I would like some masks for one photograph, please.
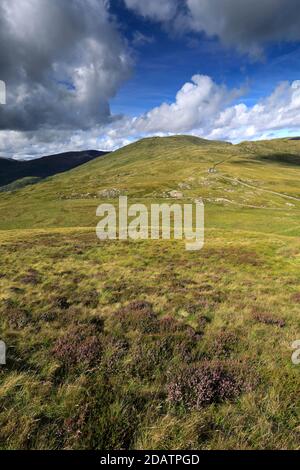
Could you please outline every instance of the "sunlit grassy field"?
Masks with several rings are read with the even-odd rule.
[[[237,145],[211,143],[188,137],[145,140],[69,172],[23,188],[0,194],[0,338],[7,343],[7,366],[0,366],[0,447],[9,449],[299,449],[300,418],[299,395],[300,366],[293,365],[291,344],[300,337],[300,259],[299,240],[300,218],[300,166],[297,158],[300,142],[284,140]],[[175,190],[181,193],[179,203],[204,198],[206,226],[204,250],[187,253],[183,241],[99,241],[96,236],[96,208],[102,201],[116,203],[118,194],[127,195],[131,202],[174,202],[170,193]],[[207,173],[216,163],[217,173]]]

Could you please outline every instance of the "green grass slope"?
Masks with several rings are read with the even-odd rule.
[[[58,227],[95,226],[97,222],[95,215],[97,206],[111,194],[125,194],[133,201],[142,199],[146,202],[170,199],[170,192],[175,190],[182,194],[183,199],[188,201],[201,197],[207,205],[208,226],[214,226],[262,230],[283,233],[289,230],[293,233],[298,224],[298,216],[300,205],[300,166],[269,160],[261,160],[262,151],[266,155],[265,147],[270,146],[269,154],[277,150],[278,143],[247,143],[235,146],[224,143],[212,142],[187,136],[145,139],[66,173],[52,177],[40,183],[15,192],[0,195],[0,229]],[[300,154],[300,142],[289,141],[284,144],[288,156],[298,146]],[[208,170],[216,165],[217,173],[209,175]]]
[[[300,142],[283,140],[235,145],[207,141],[187,136],[143,140],[68,172],[27,187],[0,194],[0,338],[7,343],[7,365],[0,367],[0,449],[45,449],[299,449],[299,367],[291,363],[291,343],[300,338],[299,234],[300,224],[300,167],[288,160],[300,152]],[[97,206],[102,202],[117,202],[118,194],[127,194],[130,202],[174,202],[171,192],[177,190],[183,203],[202,197],[206,207],[206,241],[202,252],[186,252],[182,241],[99,242],[95,233]],[[280,153],[281,159],[265,158]],[[207,173],[215,166],[217,173]]]

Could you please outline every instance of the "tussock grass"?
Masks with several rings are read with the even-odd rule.
[[[231,234],[210,230],[207,235],[207,244],[202,253],[187,253],[180,242],[102,243],[96,241],[94,232],[68,230],[54,234],[18,232],[2,234],[0,271],[1,275],[1,336],[8,346],[8,364],[0,372],[1,429],[0,440],[2,448],[98,448],[102,449],[125,448],[297,448],[298,434],[290,431],[297,427],[298,371],[291,363],[290,345],[299,335],[298,256],[291,257],[281,254],[283,244],[294,252],[298,242],[291,238],[284,239],[252,235],[250,240],[236,236],[233,247]],[[198,412],[187,401],[175,406],[169,398],[170,388],[180,371],[214,366],[218,363],[228,374],[231,393],[202,403]],[[262,307],[286,323],[281,327],[256,320],[252,315]],[[249,261],[248,253],[256,252],[259,266]],[[34,282],[28,282],[28,273],[34,273]],[[249,387],[240,387],[240,379],[249,383]]]
[[[70,172],[13,192],[0,195],[0,338],[7,343],[7,365],[0,368],[0,448],[5,449],[268,449],[299,449],[299,368],[291,363],[291,343],[299,338],[299,202],[295,198],[300,197],[299,167],[281,156],[298,153],[299,141],[249,143],[233,146],[183,137],[142,141]],[[97,192],[114,188],[129,195],[133,201],[170,201],[169,192],[180,187],[185,201],[202,196],[206,201],[206,244],[201,252],[187,252],[180,241],[99,242],[95,233],[95,208],[102,201]],[[209,175],[206,170],[219,161],[218,174]],[[280,152],[280,160],[265,157]]]

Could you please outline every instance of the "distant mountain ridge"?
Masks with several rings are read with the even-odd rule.
[[[46,156],[38,159],[26,161],[21,161],[0,157],[0,186],[8,185],[17,180],[30,177],[39,178],[46,178],[53,175],[65,172],[91,161],[99,157],[106,155],[108,152],[93,150],[86,150],[88,151],[69,152]]]

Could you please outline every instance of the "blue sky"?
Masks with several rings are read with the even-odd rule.
[[[112,110],[117,113],[125,113],[133,116],[145,112],[154,107],[160,105],[163,101],[172,102],[179,89],[195,74],[203,74],[208,75],[220,82],[224,82],[234,86],[239,86],[242,80],[246,83],[248,78],[247,71],[254,66],[246,58],[232,50],[223,49],[218,40],[208,38],[203,34],[195,34],[181,35],[170,31],[153,21],[142,17],[124,7],[123,2],[117,1],[112,11],[120,18],[121,16],[125,37],[133,45],[135,65],[132,78],[122,86],[112,104]],[[135,34],[142,34],[146,40],[140,44],[134,41]]]
[[[123,1],[118,0],[111,9],[121,23],[124,36],[134,51],[134,70],[131,78],[121,86],[116,96],[111,102],[111,111],[116,114],[125,114],[131,117],[138,116],[167,102],[171,107],[177,93],[185,83],[189,82],[194,74],[209,76],[216,84],[225,85],[228,89],[239,88],[244,91],[232,101],[230,105],[244,104],[250,109],[267,100],[282,82],[287,82],[291,85],[300,78],[300,38],[287,40],[290,34],[288,22],[281,34],[277,34],[276,25],[267,40],[258,41],[259,54],[252,54],[246,43],[239,47],[238,40],[230,44],[217,34],[209,34],[205,31],[192,29],[184,31],[172,27],[171,22],[160,21],[148,14],[147,9],[141,14],[142,7],[130,9],[126,8]],[[297,125],[292,127],[276,124],[272,130],[253,132],[253,138],[298,135],[300,129]],[[262,0],[261,5],[269,3],[270,9],[264,21],[272,22],[272,0]],[[237,0],[229,0],[228,4],[235,6]],[[250,31],[249,40],[249,48],[253,47]],[[134,37],[145,38],[135,42]],[[243,140],[242,133],[236,140]],[[127,0],[135,5],[135,0]],[[216,5],[221,1],[213,0]],[[291,21],[291,30],[295,27]],[[259,7],[256,14],[259,15]],[[290,5],[286,4],[288,10]]]
[[[117,17],[122,19],[122,28],[127,39],[132,45],[134,52],[135,65],[132,78],[121,87],[111,104],[113,113],[125,113],[131,116],[135,116],[161,104],[163,101],[172,102],[177,92],[186,81],[187,83],[194,74],[201,74],[208,75],[219,83],[224,83],[230,87],[238,87],[244,84],[247,89],[242,101],[250,105],[254,104],[260,99],[270,94],[279,82],[287,80],[291,82],[300,78],[300,42],[281,42],[267,45],[264,49],[264,56],[256,59],[231,47],[224,46],[218,38],[210,38],[203,33],[193,33],[183,34],[171,32],[161,25],[150,19],[144,18],[134,12],[127,9],[122,1],[117,0],[111,10]],[[140,44],[133,42],[136,33],[145,36],[145,41]]]
[[[0,105],[0,156],[19,158],[31,158],[61,151],[92,148],[111,150],[141,138],[154,135],[193,134],[204,138],[226,140],[234,142],[300,134],[300,17],[299,0],[169,0],[42,0],[0,0],[0,43],[5,45],[0,51],[0,79],[6,83],[6,105]]]

